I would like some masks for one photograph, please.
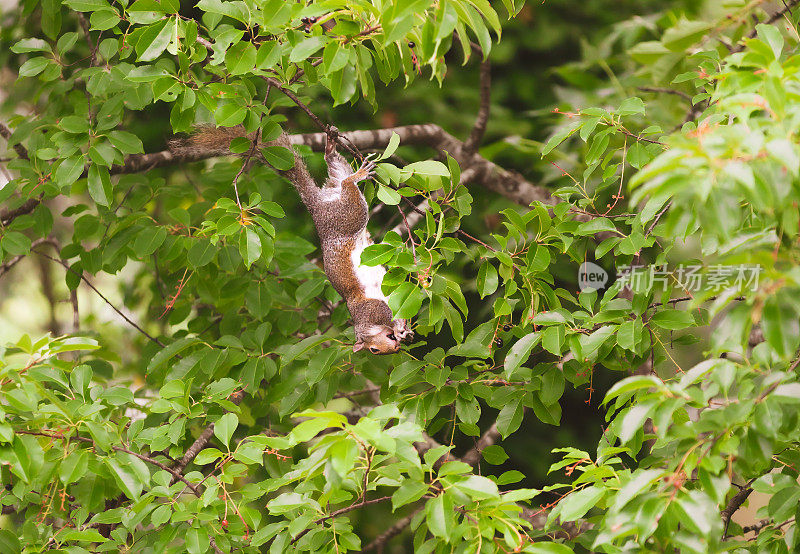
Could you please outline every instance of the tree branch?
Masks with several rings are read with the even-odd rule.
[[[725,540],[728,536],[728,526],[733,515],[744,503],[753,491],[752,487],[750,486],[753,480],[751,480],[731,498],[726,506],[720,514],[724,525],[723,540]]]
[[[5,226],[15,219],[16,217],[30,213],[41,203],[41,197],[30,198],[17,208],[0,210],[0,225]]]
[[[415,516],[424,509],[424,506],[420,506],[408,515],[399,520],[363,548],[360,552],[367,552],[374,550],[382,552],[385,546],[388,541],[402,532],[412,521]]]
[[[9,271],[19,262],[27,256],[22,254],[13,257],[0,265],[0,278]],[[44,243],[50,243],[52,239],[45,238],[41,238],[34,241],[31,245],[31,249]]]
[[[175,464],[173,468],[178,475],[182,475],[183,470],[188,466],[205,447],[213,436],[214,430],[214,423],[210,423],[187,450],[182,458]],[[244,397],[244,391],[239,391],[232,394],[230,399],[234,404],[239,405]],[[177,479],[173,474],[173,479],[170,484],[174,484]]]
[[[485,448],[494,444],[501,437],[495,421],[483,434],[472,449],[470,449],[460,460],[468,464],[474,468],[480,460],[482,452]]]
[[[17,154],[21,159],[28,160],[29,158],[28,153],[26,149],[23,145],[18,143],[13,146],[13,148]],[[12,134],[12,132],[4,123],[0,123],[0,135],[7,141],[9,141]]]
[[[482,62],[480,66],[480,106],[477,117],[472,130],[464,145],[466,151],[472,153],[476,152],[485,132],[490,113],[491,91],[491,65],[488,59]]]
[[[372,130],[362,130],[340,133],[358,150],[384,148],[394,132],[398,134],[402,145],[427,146],[441,152],[446,151],[457,160],[463,171],[469,169],[474,171],[473,182],[502,195],[512,201],[525,206],[536,200],[551,205],[556,202],[547,189],[530,183],[521,175],[515,172],[506,170],[478,155],[467,152],[464,143],[445,131],[437,124],[422,124]],[[132,173],[169,165],[201,160],[219,156],[217,151],[196,151],[191,154],[174,154],[169,151],[129,156],[123,165],[116,165],[111,168],[111,174]],[[289,136],[292,144],[304,144],[319,152],[324,152],[325,132]]]

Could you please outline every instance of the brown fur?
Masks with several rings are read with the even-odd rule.
[[[401,341],[414,339],[406,320],[393,320],[391,311],[384,301],[365,297],[365,286],[360,282],[351,258],[357,239],[365,231],[368,220],[368,206],[356,183],[370,178],[373,164],[367,161],[355,172],[335,148],[332,140],[326,142],[325,157],[328,168],[328,178],[323,189],[317,186],[302,159],[293,149],[287,135],[283,133],[276,141],[259,144],[260,147],[274,145],[287,147],[294,152],[294,165],[291,169],[279,172],[290,180],[312,216],[321,244],[324,270],[335,290],[345,299],[354,323],[356,341],[354,351],[366,349],[375,354],[389,354],[399,350]],[[247,136],[243,127],[224,127],[202,126],[186,139],[172,140],[169,145],[172,152],[194,155],[204,152],[222,155],[231,154],[229,147],[232,139]],[[264,164],[264,157],[257,151],[254,156]],[[248,135],[251,142],[255,135]]]

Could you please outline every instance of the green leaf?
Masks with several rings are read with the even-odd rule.
[[[2,246],[2,250],[13,256],[24,255],[30,252],[31,244],[31,240],[25,235],[17,231],[9,231],[4,234],[0,240],[0,246]]]
[[[494,266],[490,261],[485,261],[480,267],[477,278],[477,284],[479,295],[483,298],[494,293],[497,290],[499,282],[497,269]]]
[[[643,325],[641,320],[637,318],[634,320],[628,320],[621,324],[617,332],[617,344],[621,347],[627,350],[634,351],[634,349],[641,339],[643,331]]]
[[[535,542],[527,545],[523,551],[527,554],[574,554],[574,550],[566,544],[553,542]]]
[[[621,420],[618,435],[622,445],[626,444],[643,428],[645,420],[650,416],[650,413],[655,406],[651,403],[641,403],[633,406],[627,410]],[[620,421],[618,418],[615,422]]]
[[[0,529],[0,552],[11,554],[20,554],[21,550],[21,545],[19,539],[12,531],[5,529]]]
[[[11,47],[11,51],[15,53],[25,53],[37,51],[48,52],[52,52],[50,45],[45,41],[39,38],[25,38],[17,42]]]
[[[225,60],[226,66],[229,72],[234,75],[240,75],[252,72],[256,63],[256,58],[257,54],[255,46],[251,42],[241,41],[229,48],[225,55]]]
[[[186,533],[186,549],[189,554],[202,554],[208,551],[210,545],[209,541],[208,532],[204,527],[197,528],[191,527]]]
[[[361,253],[360,263],[367,266],[376,266],[388,262],[396,253],[396,248],[389,244],[380,243],[367,246]]]
[[[155,226],[145,228],[139,232],[133,244],[133,249],[139,259],[152,255],[163,243],[167,235],[165,227]]]
[[[663,382],[654,376],[648,375],[646,376],[635,376],[624,379],[618,382],[608,391],[602,404],[608,403],[611,400],[619,396],[645,388],[657,387],[661,389],[665,388]]]
[[[25,61],[19,69],[18,74],[21,77],[26,77],[35,76],[41,73],[51,63],[49,59],[42,57],[36,57]]]
[[[106,31],[116,26],[121,20],[118,14],[115,10],[112,9],[104,10],[95,11],[90,17],[91,30]]]
[[[301,355],[303,354],[313,347],[330,339],[324,335],[312,335],[291,346],[280,359],[282,368],[284,367]]]
[[[390,188],[379,184],[377,190],[377,194],[378,198],[383,204],[390,205],[395,205],[399,204],[402,198],[397,192]]]
[[[86,473],[88,469],[88,456],[85,450],[79,450],[69,454],[59,465],[59,477],[63,484],[66,485],[79,481]]]
[[[242,123],[247,115],[247,109],[243,106],[231,102],[220,105],[214,112],[214,118],[218,126],[233,127]]]
[[[502,446],[494,444],[486,447],[482,452],[483,459],[488,463],[494,465],[499,465],[505,462],[509,457]]]
[[[230,439],[235,431],[239,423],[238,417],[232,413],[227,413],[220,417],[215,423],[214,430],[214,434],[226,447],[229,446]]]
[[[334,444],[329,450],[329,455],[331,459],[331,464],[333,468],[341,477],[345,477],[353,468],[359,452],[357,444],[353,440],[342,439]]]
[[[152,61],[159,57],[166,48],[172,39],[175,28],[173,23],[171,26],[168,19],[150,26],[141,34],[136,46],[139,61]]]
[[[565,326],[560,325],[556,325],[545,328],[542,332],[542,347],[549,352],[557,356],[561,356],[561,352],[565,338]]]
[[[55,172],[54,178],[59,187],[65,188],[73,184],[81,175],[84,169],[84,161],[82,156],[73,156],[63,160],[58,166]]]
[[[160,369],[171,359],[182,351],[199,342],[195,337],[184,337],[169,344],[164,348],[156,353],[150,361],[147,367],[147,374],[152,373]]]
[[[584,516],[590,509],[596,505],[605,494],[605,489],[596,485],[590,486],[569,495],[558,504],[559,510],[559,520],[563,522],[574,521]]]
[[[101,542],[106,542],[108,539],[102,535],[95,529],[83,529],[81,530],[75,529],[73,530],[69,530],[59,536],[59,541],[63,542],[72,541],[92,542],[94,543]]]
[[[395,318],[404,318],[408,319],[412,318],[418,314],[425,296],[421,289],[413,284],[408,282],[404,282],[393,291],[388,298],[388,304]]]
[[[14,437],[13,449],[18,461],[16,469],[20,470],[20,476],[26,483],[30,483],[36,478],[36,474],[41,467],[44,455],[43,450],[39,443],[37,438],[31,435],[18,435]]]
[[[106,207],[110,206],[113,198],[113,191],[108,168],[93,164],[89,166],[88,177],[88,190],[91,197],[96,203]]]
[[[504,439],[517,430],[520,426],[523,420],[524,410],[522,398],[518,398],[511,400],[504,405],[497,418],[497,428],[503,438]]]
[[[308,37],[302,40],[293,48],[289,57],[289,62],[296,63],[306,59],[315,53],[329,41],[328,37],[319,35]]]
[[[110,5],[104,0],[64,0],[63,3],[76,11],[86,12],[110,8]]]
[[[448,167],[441,162],[434,160],[424,160],[406,165],[403,169],[404,172],[409,172],[417,175],[428,176],[438,176],[448,178],[450,177],[450,173]]]
[[[394,154],[398,147],[400,143],[400,138],[398,134],[393,131],[390,139],[384,151],[377,160],[382,160],[390,158]],[[327,46],[326,49],[327,52]]]
[[[415,481],[407,478],[394,492],[392,495],[392,507],[393,511],[402,506],[418,500],[423,497],[430,487],[427,483],[420,481]]]
[[[703,38],[712,26],[711,24],[703,21],[691,21],[682,16],[675,25],[667,30],[663,35],[661,41],[666,48],[674,52],[680,52],[691,46]]]
[[[541,338],[541,333],[537,331],[528,334],[517,341],[510,349],[506,356],[504,363],[504,375],[506,379],[511,380],[518,369],[528,358],[533,348],[537,345]]]
[[[133,469],[131,465],[120,462],[118,458],[106,458],[105,462],[123,493],[131,500],[138,500],[143,488],[143,484],[139,479],[136,473]]]
[[[217,248],[209,240],[203,239],[198,239],[193,241],[193,243],[187,254],[187,261],[195,269],[205,266],[211,262],[216,254]]]
[[[115,130],[110,132],[108,138],[113,145],[124,154],[144,153],[142,141],[135,135],[125,131]]]
[[[243,233],[240,234],[239,247],[239,251],[245,264],[248,269],[260,258],[262,251],[262,243],[257,233],[249,227],[245,227]]]
[[[452,516],[446,512],[444,494],[440,494],[426,503],[425,508],[426,521],[429,531],[436,537],[444,538],[448,543],[449,534],[451,530]]]
[[[665,309],[655,313],[650,320],[654,324],[664,329],[675,330],[683,329],[692,326],[694,323],[694,319],[690,313],[684,311],[673,309]]]
[[[483,500],[491,498],[499,498],[499,491],[496,483],[486,477],[475,475],[471,475],[466,480],[455,482],[454,487],[467,495],[474,500]]]
[[[292,168],[295,162],[294,153],[290,149],[280,146],[269,146],[260,149],[265,161],[279,171],[285,171]]]
[[[775,59],[779,59],[784,46],[784,39],[781,33],[774,25],[768,24],[758,24],[756,27],[758,37],[768,44],[772,50]]]
[[[632,97],[624,100],[616,111],[617,115],[622,116],[626,116],[645,113],[645,105],[642,99],[638,97]]]
[[[42,29],[46,36],[54,40],[58,37],[61,30],[62,18],[62,5],[61,0],[42,0],[41,24]],[[60,48],[59,53],[64,52]],[[62,38],[69,34],[65,33]]]
[[[542,150],[542,158],[548,154],[573,134],[581,127],[582,123],[581,121],[574,121],[569,125],[558,130],[546,143]]]

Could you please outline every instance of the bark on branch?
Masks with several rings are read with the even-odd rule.
[[[359,150],[381,149],[386,146],[393,133],[398,133],[401,145],[427,146],[441,152],[445,151],[455,158],[463,171],[469,169],[474,171],[474,182],[507,198],[521,205],[528,205],[535,200],[550,204],[556,203],[546,188],[534,185],[518,173],[506,170],[475,153],[469,152],[464,142],[456,138],[436,124],[422,124],[372,130],[360,130],[342,133],[353,147]],[[191,154],[177,154],[167,151],[129,156],[123,165],[114,165],[111,170],[111,174],[133,173],[164,166],[217,157],[219,153],[212,151],[206,152],[198,151]],[[289,138],[293,144],[304,144],[319,152],[324,150],[325,132],[294,135]]]

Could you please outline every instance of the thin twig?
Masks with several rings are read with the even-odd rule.
[[[80,271],[80,273],[71,268],[68,263],[61,259],[52,257],[39,251],[35,251],[38,255],[42,256],[62,265],[68,271],[79,277],[90,288],[109,306],[128,323],[147,338],[153,342],[164,348],[166,345],[158,339],[152,336],[144,330],[121,311],[104,296]]]
[[[85,16],[81,12],[77,12],[80,25],[85,36],[88,45],[90,49],[91,66],[97,65],[96,60],[96,55],[98,47],[98,44],[93,41],[90,35],[90,28]]]
[[[279,90],[297,105],[300,109],[304,111],[315,124],[323,131],[334,139],[336,143],[345,149],[358,159],[363,160],[363,156],[359,151],[342,139],[342,136],[337,132],[331,132],[331,126],[325,123],[287,87],[272,77],[264,77],[265,81]]]
[[[126,448],[114,445],[110,447],[116,451],[127,453],[170,473],[186,484],[191,491],[199,498],[201,494],[198,488],[179,473],[160,462],[147,456],[132,451]],[[47,432],[26,430],[16,430],[16,434],[40,436],[69,441],[73,440],[91,444],[96,447],[95,441],[91,438],[79,436],[66,436],[62,433],[56,432]]]
[[[781,18],[787,13],[791,13],[791,8],[800,3],[800,0],[789,0],[788,3],[784,1],[784,8],[776,12],[765,21],[764,24],[769,25],[773,24],[776,21]],[[754,28],[741,39],[739,43],[732,49],[732,53],[737,53],[742,51],[746,46],[745,41],[754,38],[758,32],[757,28]]]
[[[660,93],[674,95],[679,96],[684,99],[688,101],[692,101],[692,96],[685,92],[679,90],[663,87],[640,86],[638,89],[644,92]]]
[[[364,501],[340,509],[316,520],[312,523],[318,525],[329,519],[334,518],[359,508],[378,503],[391,499],[391,496],[386,496],[378,498]],[[312,529],[311,527],[307,527],[292,540],[290,544],[294,544]]]

